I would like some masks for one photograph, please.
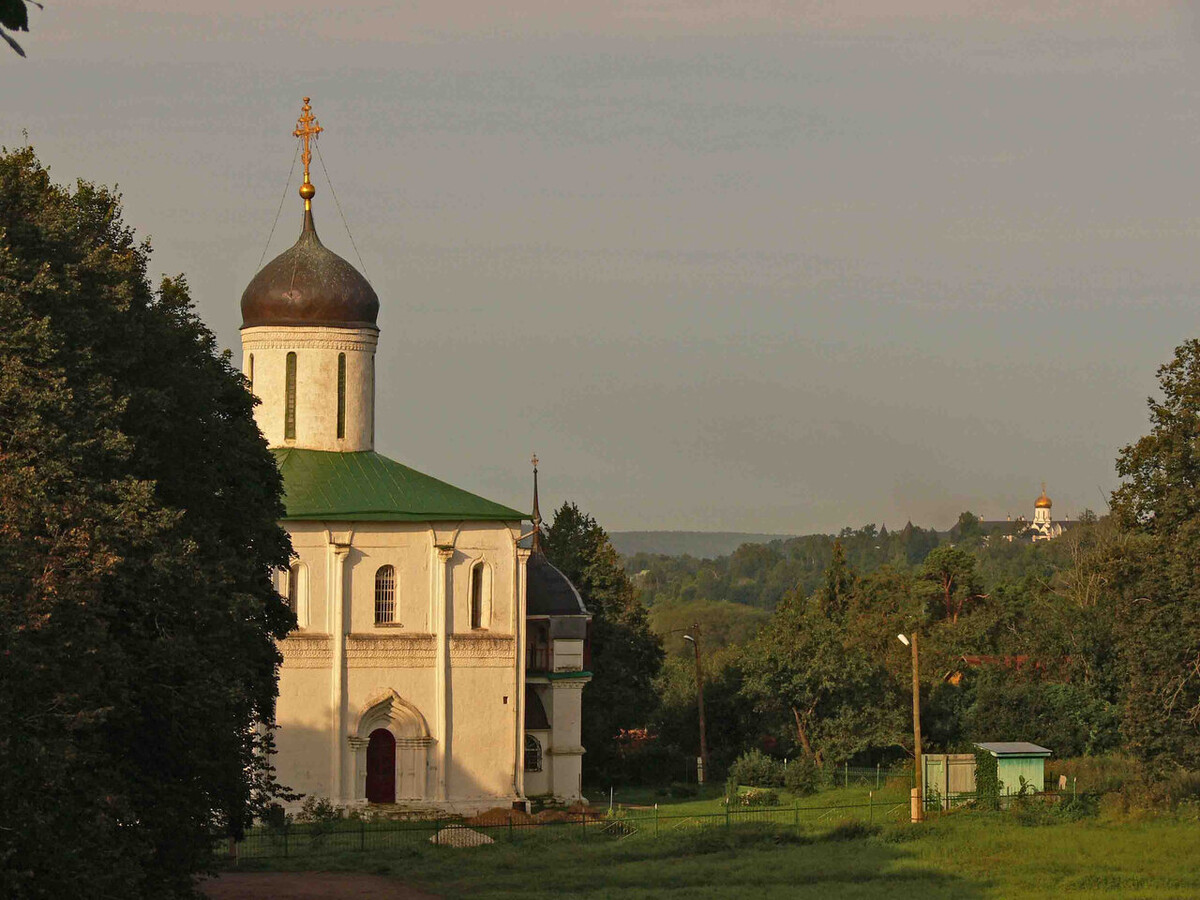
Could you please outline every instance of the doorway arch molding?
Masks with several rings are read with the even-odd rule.
[[[377,729],[385,729],[394,736],[396,744],[396,802],[423,801],[428,797],[429,769],[433,741],[426,719],[415,706],[404,699],[394,689],[386,688],[373,693],[362,706],[354,728],[348,737],[355,761],[355,801],[366,802],[367,750],[371,733]]]

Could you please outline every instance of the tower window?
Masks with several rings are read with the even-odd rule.
[[[346,416],[345,412],[346,390],[346,360],[345,353],[339,353],[338,358],[337,383],[337,438],[342,440],[345,436],[345,422]]]
[[[294,440],[296,436],[296,390],[297,356],[296,352],[289,352],[286,357],[286,386],[284,439]]]
[[[471,569],[470,596],[470,628],[475,629],[484,629],[485,578],[486,570],[484,563],[478,563]]]
[[[300,588],[301,570],[299,562],[291,565],[288,571],[287,582],[287,594],[286,598],[287,604],[293,612],[297,612],[300,596]]]
[[[375,578],[375,624],[390,624],[395,622],[396,600],[396,579],[394,567],[390,565],[384,565],[377,570]]]
[[[251,352],[248,357],[247,375],[250,389],[253,393],[254,383],[254,356]]]

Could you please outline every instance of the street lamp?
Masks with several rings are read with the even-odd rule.
[[[698,624],[694,624],[693,629],[697,635],[684,634],[684,639],[693,645],[695,656],[696,679],[699,720],[700,752],[697,770],[698,784],[703,784],[705,779],[705,773],[708,767],[708,756],[706,738],[706,729],[703,688],[703,676],[700,651],[698,639],[700,633]]]
[[[901,643],[912,648],[912,677],[915,785],[912,792],[911,820],[918,823],[924,819],[923,796],[923,782],[920,710],[919,666],[917,633],[913,631],[910,638],[902,634],[896,635]]]

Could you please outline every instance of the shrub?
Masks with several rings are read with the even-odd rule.
[[[327,823],[337,821],[343,818],[344,810],[332,802],[329,798],[309,796],[304,801],[295,818],[296,823]]]
[[[756,748],[741,755],[730,767],[730,777],[739,783],[759,787],[777,787],[783,784],[783,767],[781,763]]]
[[[746,792],[736,795],[736,805],[749,807],[772,806],[777,806],[781,803],[777,790],[766,788],[752,788]]]
[[[788,763],[784,771],[784,786],[788,792],[796,796],[811,796],[819,790],[824,780],[824,773],[813,759],[806,757],[801,757]]]

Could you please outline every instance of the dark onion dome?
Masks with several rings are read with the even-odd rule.
[[[585,616],[589,614],[578,591],[565,574],[551,564],[544,554],[536,550],[530,556],[527,563],[527,616]]]
[[[266,325],[356,327],[376,328],[379,305],[377,294],[365,278],[348,262],[325,247],[316,234],[311,210],[306,210],[302,232],[295,245],[268,263],[251,281],[241,297],[243,328]]]

